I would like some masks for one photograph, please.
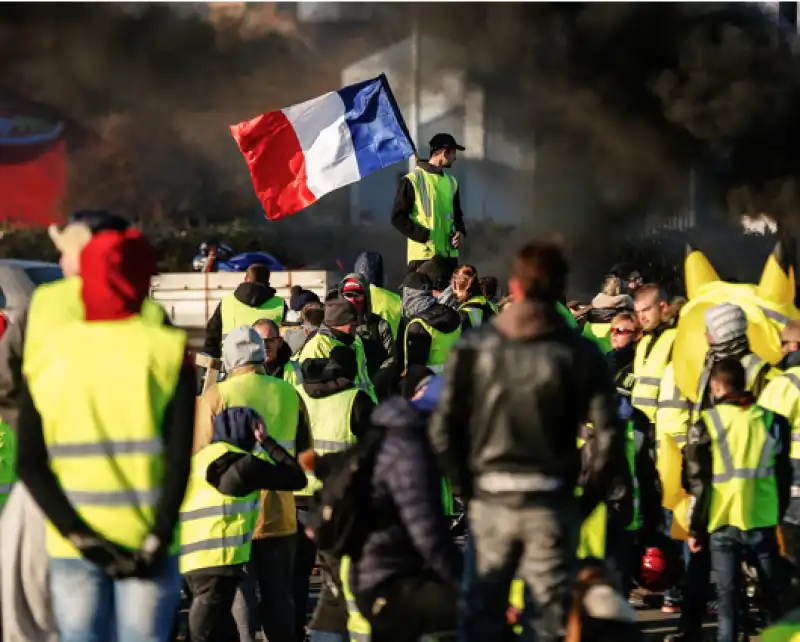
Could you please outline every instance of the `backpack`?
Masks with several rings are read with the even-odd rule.
[[[355,560],[359,558],[368,535],[372,532],[375,522],[375,511],[371,508],[372,476],[378,449],[383,439],[383,430],[370,430],[360,441],[339,454],[323,480],[323,486],[312,498],[306,526],[313,534],[313,540],[319,550],[338,558],[346,555]]]

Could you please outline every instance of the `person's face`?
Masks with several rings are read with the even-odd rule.
[[[713,399],[717,400],[721,398],[725,395],[727,391],[724,385],[719,381],[715,379],[711,379],[709,382],[709,391]]]
[[[357,291],[349,291],[344,293],[344,298],[348,301],[353,304],[356,309],[361,313],[364,311],[365,303],[365,296],[363,292]]]
[[[611,330],[611,345],[613,349],[620,349],[627,346],[637,339],[637,331],[632,321],[628,320],[619,320],[613,323]]]
[[[453,166],[457,159],[457,149],[447,149],[442,151],[443,161],[442,166],[448,168]]]
[[[789,355],[800,350],[800,342],[789,341],[791,342],[784,342],[782,345],[782,353],[784,357]]]
[[[639,324],[644,331],[650,331],[655,329],[661,324],[663,313],[667,306],[666,302],[660,301],[657,294],[653,293],[642,298],[635,303],[635,311]]]
[[[345,334],[352,336],[356,336],[358,324],[355,322],[352,323],[334,328],[336,330]]]
[[[269,326],[260,326],[255,329],[259,335],[263,339],[266,352],[266,357],[265,362],[268,364],[275,362],[277,360],[279,351],[283,344],[283,340],[279,333]]]

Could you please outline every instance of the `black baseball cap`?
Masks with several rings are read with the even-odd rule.
[[[465,151],[465,148],[457,143],[455,139],[452,135],[444,133],[440,133],[433,136],[429,143],[430,147],[430,153],[445,149],[456,149],[460,151]]]

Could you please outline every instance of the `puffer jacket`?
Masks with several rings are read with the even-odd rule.
[[[633,311],[634,307],[633,299],[627,295],[610,296],[600,293],[591,302],[592,307],[587,314],[587,323],[607,324],[619,313],[627,311]]]
[[[605,497],[609,484],[621,466],[626,468],[624,431],[617,413],[616,390],[601,354],[593,343],[569,328],[554,306],[539,302],[521,301],[503,311],[491,323],[464,335],[445,365],[443,391],[430,425],[430,439],[444,471],[458,492],[468,497],[488,494],[486,487],[492,479],[492,499],[517,507],[546,496],[573,497],[581,466],[581,456],[576,446],[580,425],[587,421],[593,424],[594,436],[586,456],[582,510],[591,510]],[[524,479],[525,490],[517,490]]]

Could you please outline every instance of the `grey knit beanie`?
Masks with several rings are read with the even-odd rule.
[[[730,303],[722,303],[707,310],[704,315],[705,321],[711,344],[723,344],[746,336],[747,330],[747,318],[744,311],[739,307]]]

